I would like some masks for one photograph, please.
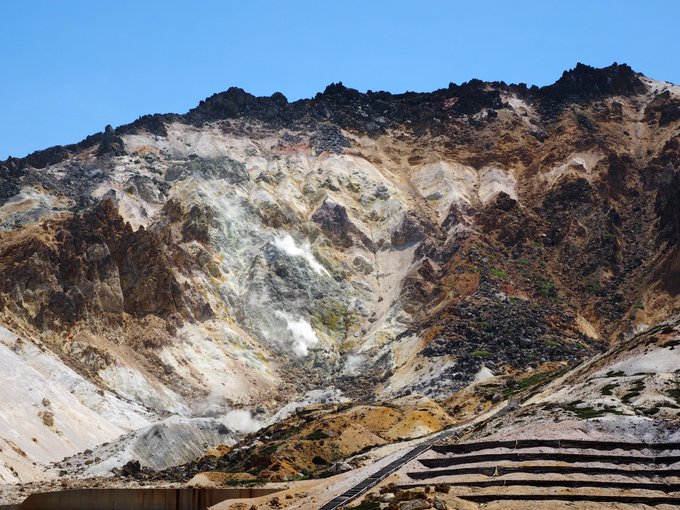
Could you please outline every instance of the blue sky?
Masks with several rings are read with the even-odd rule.
[[[280,91],[292,100],[312,96],[334,80],[361,90],[427,91],[475,78],[544,85],[552,82],[579,61],[598,67],[624,61],[650,77],[680,83],[680,1],[577,0],[415,1],[390,0],[298,1],[152,1],[0,0],[0,160],[57,144],[73,143],[109,125],[129,123],[144,113],[185,112],[206,97],[234,85],[260,96]]]

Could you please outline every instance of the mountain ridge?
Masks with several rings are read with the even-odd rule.
[[[680,313],[680,186],[680,88],[647,78],[619,64],[600,69],[579,65],[545,88],[474,81],[428,93],[362,93],[334,83],[314,98],[289,103],[280,95],[258,99],[237,88],[210,97],[186,114],[155,115],[90,137],[83,142],[0,162],[0,357],[31,381],[54,381],[53,387],[28,394],[6,373],[0,383],[13,389],[0,420],[25,422],[27,434],[11,426],[1,439],[28,454],[24,458],[11,447],[0,452],[0,477],[11,481],[39,479],[42,472],[101,473],[115,461],[89,458],[82,451],[151,426],[178,432],[177,438],[223,437],[230,445],[262,425],[283,440],[276,446],[292,458],[279,463],[262,435],[254,457],[239,449],[238,469],[255,466],[271,479],[295,476],[294,469],[319,470],[312,457],[293,458],[306,440],[290,436],[303,421],[312,438],[332,406],[344,456],[386,440],[373,437],[411,437],[480,416],[507,397],[523,397],[595,358]],[[620,402],[610,409],[650,423],[673,423],[673,407],[661,407],[653,417],[645,406]],[[359,445],[341,433],[357,405],[367,406]],[[373,420],[397,416],[394,406],[414,411],[388,431],[374,427]],[[664,372],[656,377],[653,398],[660,399],[672,375]],[[85,418],[96,424],[84,441],[77,434]],[[330,455],[337,441],[327,437],[319,456]],[[307,419],[295,407],[321,406]],[[560,403],[561,412],[575,414],[574,406]],[[654,348],[673,357],[665,343]],[[673,342],[674,328],[670,328],[663,341]],[[105,416],[114,416],[114,426],[104,426]],[[588,412],[608,416],[606,407]],[[228,434],[212,428],[223,422]]]
[[[628,65],[614,63],[606,68],[596,68],[580,63],[570,70],[565,71],[555,83],[541,87],[534,85],[530,87],[523,83],[506,85],[503,81],[486,82],[476,79],[472,79],[460,85],[450,83],[448,87],[428,92],[411,92],[397,93],[369,91],[365,93],[344,86],[341,82],[328,85],[324,91],[316,94],[314,98],[300,99],[290,103],[282,93],[276,92],[270,96],[255,96],[238,87],[230,87],[227,91],[215,94],[203,100],[185,114],[168,113],[144,114],[131,123],[121,125],[114,129],[109,126],[103,132],[95,133],[76,143],[45,148],[19,158],[11,156],[0,162],[0,171],[7,177],[25,165],[32,165],[39,168],[62,161],[71,152],[102,144],[106,149],[111,138],[121,134],[130,134],[141,128],[158,135],[164,135],[163,123],[175,121],[206,122],[251,114],[259,120],[272,121],[287,109],[295,109],[297,105],[308,112],[316,113],[314,109],[303,108],[329,98],[339,98],[339,105],[344,104],[343,97],[366,98],[372,96],[378,99],[435,97],[445,93],[461,94],[465,104],[459,111],[463,113],[476,113],[480,105],[479,101],[497,101],[497,97],[480,99],[480,88],[489,87],[501,88],[512,91],[530,92],[537,98],[543,96],[556,101],[576,98],[587,99],[600,95],[639,92],[644,85],[637,78],[640,74],[632,70]],[[381,127],[364,127],[370,133]],[[284,115],[284,120],[289,122],[293,119]]]

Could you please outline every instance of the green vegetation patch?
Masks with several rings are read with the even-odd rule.
[[[640,396],[641,393],[636,391],[631,391],[627,393],[622,397],[622,402],[626,404],[629,404],[632,400],[633,399],[639,396]]]
[[[555,376],[559,375],[564,371],[559,371],[555,372],[541,372],[528,377],[520,381],[514,381],[510,382],[504,391],[505,398],[529,388],[534,388],[547,382]]]
[[[320,472],[317,474],[317,478],[322,478],[320,479],[328,478],[338,473],[336,473],[329,469]]]
[[[590,406],[577,407],[582,403],[580,400],[564,405],[563,409],[572,413],[581,419],[585,420],[595,418],[601,417],[607,414],[611,414],[622,415],[622,412],[614,407],[610,406],[606,406],[602,409],[597,409]]]
[[[329,438],[330,436],[321,430],[316,430],[306,436],[305,435],[305,439],[310,440],[321,440]]]
[[[617,383],[611,383],[602,387],[600,391],[602,396],[609,396],[613,395],[613,390],[621,386]]]
[[[268,457],[275,453],[278,447],[278,443],[272,443],[265,446],[260,450],[259,455],[264,457]]]
[[[227,480],[226,485],[231,487],[244,486],[252,486],[263,485],[267,483],[267,480],[255,479],[250,480]]]
[[[539,292],[542,296],[550,298],[556,298],[557,294],[556,289],[554,283],[547,281],[539,282],[538,287]]]
[[[620,377],[625,375],[626,374],[622,371],[613,371],[611,370],[606,373],[606,377],[611,378],[616,377]]]
[[[603,411],[595,409],[591,407],[585,407],[581,408],[578,408],[573,411],[579,418],[584,419],[590,419],[600,417],[605,414]]]
[[[492,353],[490,351],[486,350],[476,350],[471,353],[472,356],[477,357],[487,357],[491,356]]]
[[[645,389],[645,385],[644,380],[640,379],[640,380],[635,381],[633,385],[623,397],[622,397],[621,401],[627,404],[631,402],[631,400],[641,395],[641,392]]]
[[[668,391],[668,395],[676,401],[676,403],[680,405],[680,379],[679,379],[675,381],[676,385]]]
[[[496,268],[489,268],[489,273],[493,276],[500,278],[506,278],[508,274],[504,271],[500,269]]]
[[[365,453],[373,449],[377,446],[379,446],[376,444],[371,444],[373,445],[368,445],[362,448],[359,452],[361,454]]]

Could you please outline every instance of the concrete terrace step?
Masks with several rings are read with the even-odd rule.
[[[501,461],[511,461],[518,462],[546,460],[573,463],[597,463],[624,464],[647,464],[668,466],[680,462],[680,455],[653,457],[655,456],[631,455],[603,455],[549,452],[534,452],[530,453],[514,452],[502,453],[495,453],[457,456],[443,458],[419,459],[420,463],[429,468],[435,468],[459,465]]]
[[[432,469],[425,471],[410,472],[406,474],[412,479],[423,480],[446,476],[478,474],[489,476],[500,476],[513,473],[530,474],[571,474],[594,475],[614,475],[632,477],[660,478],[669,477],[680,477],[680,469],[658,469],[654,467],[650,469],[629,469],[617,467],[610,468],[589,466],[566,466],[552,465],[540,466],[505,465],[501,466],[472,466],[456,468],[438,469]]]
[[[478,488],[522,486],[527,487],[551,487],[574,488],[593,488],[610,489],[659,491],[668,493],[680,491],[680,483],[646,482],[627,482],[599,480],[548,480],[544,479],[532,480],[496,480],[458,481],[444,484],[459,487],[474,487]],[[398,486],[401,489],[411,489],[417,487],[427,486],[431,484],[406,484]]]
[[[472,455],[459,455],[500,448],[514,450],[538,448],[594,450],[610,452],[616,450],[631,452],[644,450],[656,453],[680,451],[680,443],[611,442],[582,440],[539,440],[492,441],[447,445],[432,445],[454,432],[451,430],[440,434],[413,449],[322,506],[319,510],[335,510],[349,503],[409,462],[415,459],[430,470],[406,473],[413,480],[423,480],[452,475],[479,474],[490,476],[500,476],[511,473],[550,474],[615,475],[629,477],[640,477],[655,480],[650,482],[642,481],[566,480],[490,480],[457,482],[451,481],[446,485],[481,488],[523,486],[573,489],[583,488],[656,491],[665,493],[680,492],[680,485],[674,482],[666,483],[659,479],[666,477],[680,477],[680,469],[664,469],[657,466],[668,466],[680,462],[680,455],[628,455],[567,453],[562,451],[544,452],[500,452]],[[587,495],[578,493],[562,494],[480,494],[459,496],[470,501],[485,502],[496,500],[545,500],[641,503],[652,505],[664,504],[675,505],[680,504],[680,496],[622,495]],[[530,466],[513,465],[489,466],[469,466],[475,464],[499,461],[519,462],[532,461],[545,461],[575,463],[605,463],[617,465],[647,464],[649,469],[588,466],[552,466],[548,465]],[[418,458],[429,449],[446,457],[424,459]],[[404,487],[420,486],[425,484],[404,485]],[[466,467],[451,467],[459,465],[469,465]]]
[[[559,449],[591,449],[603,451],[608,450],[622,450],[631,451],[638,450],[667,451],[680,450],[680,443],[668,443],[616,442],[562,439],[557,440],[523,439],[525,440],[501,441],[490,441],[433,446],[432,450],[438,453],[447,454],[460,454],[498,448],[517,449],[544,447]]]
[[[574,502],[611,503],[642,504],[651,506],[666,505],[680,507],[680,497],[676,496],[657,496],[635,495],[601,495],[579,494],[500,494],[490,494],[458,495],[459,498],[477,503],[487,503],[495,501],[551,501]]]
[[[667,505],[680,508],[680,465],[672,466],[680,461],[680,443],[613,442],[581,440],[552,440],[528,439],[512,441],[489,441],[448,445],[435,445],[430,450],[436,455],[429,458],[417,458],[420,464],[429,469],[407,473],[408,477],[417,482],[412,484],[405,483],[399,487],[404,489],[442,483],[454,489],[457,497],[476,503],[499,501],[529,502],[534,501],[556,501],[568,503],[588,502],[601,503],[645,504],[650,506]],[[522,479],[500,478],[510,474],[527,475]],[[556,480],[542,475],[558,475]],[[578,475],[570,479],[559,475]],[[473,475],[482,475],[486,478],[475,479]],[[541,448],[549,451],[528,450]],[[523,465],[533,461],[536,465]]]

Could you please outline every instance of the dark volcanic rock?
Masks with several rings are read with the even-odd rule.
[[[627,96],[646,92],[646,87],[637,74],[628,66],[624,64],[619,65],[615,63],[605,68],[595,68],[578,62],[575,68],[564,72],[560,79],[555,83],[540,89],[541,95],[560,101],[618,95]]]
[[[349,141],[345,138],[337,127],[326,125],[320,125],[316,131],[310,136],[310,144],[316,154],[319,154],[326,151],[338,154],[342,153],[344,148],[350,147]]]
[[[485,233],[495,233],[500,241],[506,246],[511,247],[522,245],[527,238],[533,237],[532,227],[532,223],[526,214],[518,205],[517,201],[512,198],[503,191],[496,196],[492,202],[477,215],[477,220],[482,227]]]
[[[667,126],[673,122],[680,120],[680,101],[674,98],[672,98],[669,91],[665,91],[657,96],[646,106],[644,119],[649,123],[657,124],[661,127]]]
[[[154,114],[152,115],[146,115],[142,116],[132,123],[120,127],[115,130],[117,135],[134,134],[144,131],[159,137],[167,137],[167,130],[165,124],[175,121],[181,120],[181,116],[174,114]]]
[[[661,186],[657,194],[655,206],[655,211],[659,219],[659,240],[664,241],[672,245],[676,245],[680,244],[680,172],[675,172],[670,177],[665,185]]]
[[[8,179],[0,179],[0,206],[1,206],[10,199],[17,194],[20,190],[19,186],[14,182]]]
[[[107,125],[105,128],[100,144],[99,143],[98,155],[101,156],[109,154],[115,156],[121,155],[125,153],[125,149],[123,140],[115,134],[115,132],[111,125]]]
[[[191,176],[201,176],[207,179],[223,179],[232,184],[243,184],[250,179],[244,163],[225,157],[220,157],[211,159],[207,158],[203,158],[191,157],[185,161],[174,164],[168,168],[165,177],[165,181],[173,181],[187,178]]]
[[[502,300],[492,297],[465,302],[442,313],[452,317],[442,329],[439,337],[433,340],[421,353],[426,356],[456,355],[458,361],[454,371],[460,373],[461,382],[470,382],[482,362],[521,368],[534,360],[565,360],[574,361],[602,346],[593,346],[589,340],[590,348],[580,342],[583,336],[570,330],[568,324],[573,319],[555,306],[547,306],[522,300]],[[441,316],[434,320],[442,320]]]
[[[624,194],[626,191],[626,181],[628,173],[628,168],[632,166],[632,161],[629,155],[624,155],[610,154],[608,158],[607,184],[612,193],[612,195],[617,196]]]
[[[284,95],[278,92],[269,97],[257,97],[237,87],[231,87],[225,92],[216,94],[199,103],[197,107],[189,111],[185,118],[190,122],[199,125],[209,121],[233,118],[248,115],[265,120],[272,120],[280,116],[289,103]]]
[[[473,115],[484,109],[495,109],[506,108],[501,100],[500,93],[497,88],[489,88],[486,83],[479,80],[471,80],[459,86],[450,83],[448,90],[454,94],[454,103],[452,109],[454,112],[465,115]]]
[[[544,208],[552,210],[567,210],[572,209],[575,205],[583,203],[589,203],[594,200],[593,189],[589,182],[585,179],[580,177],[575,179],[568,179],[561,182],[549,193],[544,202]]]
[[[397,248],[401,248],[409,246],[421,241],[424,237],[424,235],[420,225],[416,219],[409,215],[405,215],[399,227],[392,233],[391,240],[392,245]]]
[[[341,128],[377,136],[391,127],[404,126],[419,134],[427,132],[441,133],[453,117],[468,117],[487,109],[486,120],[496,119],[498,109],[506,108],[501,99],[500,90],[511,90],[522,95],[557,104],[570,100],[585,101],[607,96],[644,93],[646,89],[638,74],[624,64],[599,69],[578,63],[574,70],[566,71],[556,83],[539,89],[535,87],[529,89],[523,84],[509,86],[502,82],[487,83],[476,80],[427,93],[360,92],[335,82],[313,98],[289,103],[283,94],[276,93],[269,97],[257,97],[237,87],[213,95],[185,114],[162,114],[146,115],[129,124],[117,128],[110,133],[97,133],[76,144],[54,147],[34,153],[21,159],[10,159],[0,163],[0,177],[27,167],[41,168],[58,163],[85,149],[99,145],[104,152],[118,154],[120,135],[147,132],[157,136],[167,136],[166,123],[183,122],[199,126],[209,122],[237,118],[255,119],[273,128],[285,127],[319,133],[315,136],[323,150],[341,151],[346,145],[336,133],[329,137],[319,123],[331,123]],[[679,107],[665,103],[661,97],[659,106],[651,109],[658,112],[662,126],[678,116]]]
[[[135,476],[140,473],[141,469],[140,461],[135,460],[131,461],[122,466],[120,470],[122,475],[128,477]]]
[[[319,225],[324,235],[341,246],[347,248],[353,245],[355,240],[361,242],[368,250],[373,250],[373,243],[366,235],[351,222],[345,208],[341,205],[333,202],[327,198],[320,207],[316,210],[312,216],[312,220]]]

